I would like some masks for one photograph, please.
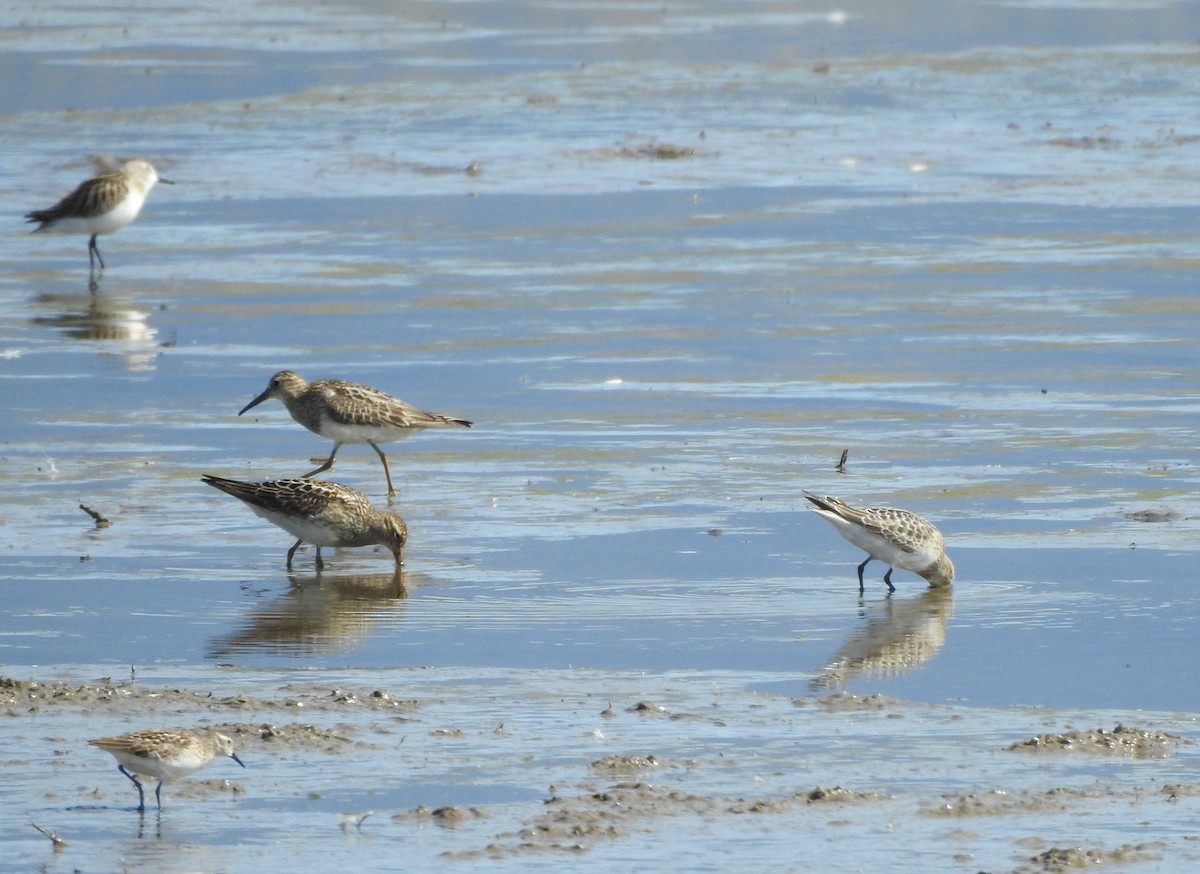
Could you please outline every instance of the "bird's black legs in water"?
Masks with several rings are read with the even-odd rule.
[[[857,569],[860,588],[860,596],[864,595],[864,588],[863,575],[866,565],[872,560],[872,556],[868,556],[866,560],[859,565]]]
[[[96,242],[98,236],[94,234],[90,238],[88,246],[89,254],[89,264],[94,268],[93,255],[95,261],[99,262],[102,271],[106,266],[101,255]]]
[[[862,595],[864,591],[863,584],[863,570],[875,556],[868,556],[864,563],[858,565],[858,593]],[[892,572],[896,568],[888,568],[888,573],[883,575],[883,582],[888,583],[888,592],[896,592],[896,587],[892,585]]]
[[[871,555],[857,567],[860,589],[860,596],[864,595],[864,588],[863,575],[865,567],[873,558]],[[884,576],[884,582],[887,584],[889,592],[897,591],[891,581],[891,575],[894,569],[893,567],[889,567],[888,571]]]
[[[145,809],[144,800],[144,794],[142,785],[135,775],[126,770],[123,764],[118,766],[119,771],[132,781],[139,793],[139,804],[137,810],[143,813]],[[161,788],[161,782],[158,787]],[[156,798],[158,797],[156,792]]]
[[[96,243],[96,235],[91,235],[88,246],[89,256],[89,289],[92,293],[96,292],[99,286],[99,278],[105,266]],[[100,267],[99,272],[96,268],[96,261],[99,260]]]
[[[302,540],[297,540],[288,551],[286,566],[290,572],[293,568],[293,559],[296,552],[303,542]],[[322,570],[324,566],[324,562],[321,556],[320,547],[317,545],[316,550],[315,564],[318,571]]]

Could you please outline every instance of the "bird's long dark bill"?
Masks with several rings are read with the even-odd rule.
[[[240,416],[250,409],[268,399],[270,392],[270,388],[266,390],[251,401],[240,410],[238,414]]]
[[[241,766],[244,768],[246,767],[242,761],[235,753],[231,753],[230,757]]]
[[[166,179],[159,176],[158,182],[161,184],[167,184],[171,185],[176,184],[175,181]]]

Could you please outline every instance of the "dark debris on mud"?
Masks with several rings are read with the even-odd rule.
[[[640,829],[653,820],[688,815],[708,816],[721,815],[782,815],[813,804],[834,804],[890,800],[892,796],[880,792],[851,790],[840,787],[820,787],[786,796],[753,798],[693,794],[680,789],[639,781],[628,781],[614,784],[604,789],[573,796],[551,796],[544,801],[545,811],[518,830],[497,834],[491,843],[482,849],[447,853],[447,857],[460,858],[502,857],[535,852],[577,853],[586,851],[599,841],[618,838]],[[411,814],[397,815],[407,817],[420,815],[421,808]]]
[[[407,712],[419,709],[420,702],[408,699],[396,699],[383,690],[360,691],[314,688],[280,698],[236,695],[220,696],[211,692],[143,686],[134,681],[115,683],[108,677],[89,684],[32,681],[0,677],[0,707],[6,708],[9,716],[27,715],[52,706],[73,706],[83,709],[98,706],[135,710],[140,713],[174,713],[189,709],[201,709],[206,711],[299,710],[334,712],[366,707],[376,710]]]
[[[650,769],[656,769],[662,767],[670,767],[673,763],[660,759],[653,754],[645,755],[619,755],[613,754],[592,762],[590,766],[593,771],[607,773],[619,773],[628,774]]]
[[[1082,731],[1072,730],[1061,733],[1041,734],[1010,745],[1007,749],[1011,751],[1072,751],[1122,755],[1138,758],[1165,758],[1171,755],[1177,746],[1188,742],[1184,737],[1175,734],[1131,727],[1118,723],[1113,730],[1097,729]]]
[[[574,150],[572,154],[596,160],[638,160],[673,161],[708,156],[707,152],[692,146],[661,142],[655,139],[635,138],[626,144],[592,149]]]
[[[999,789],[947,797],[943,803],[924,809],[923,813],[931,816],[962,817],[1007,815],[1012,813],[1058,811],[1067,810],[1073,800],[1107,797],[1113,793],[1097,787],[1079,788],[1058,787],[1040,791],[1010,791]]]
[[[1078,847],[1068,848],[1053,847],[1033,857],[1029,861],[1032,867],[1023,866],[1017,869],[1018,874],[1045,872],[1051,874],[1112,864],[1161,860],[1165,845],[1157,842],[1134,844],[1124,844],[1111,850]]]
[[[242,723],[227,723],[213,727],[236,740],[235,746],[240,749],[252,745],[267,745],[280,747],[314,749],[327,752],[338,752],[348,747],[373,748],[377,745],[354,741],[346,735],[354,731],[353,727],[344,725],[331,728],[325,728],[309,724],[295,723],[280,725],[269,723],[248,724]]]
[[[903,710],[910,710],[921,705],[881,694],[859,695],[843,691],[839,691],[831,694],[812,697],[796,697],[792,699],[793,706],[800,707],[816,706],[828,711],[837,712]]]
[[[487,814],[478,807],[470,806],[463,807],[452,805],[434,808],[422,805],[413,810],[397,813],[392,816],[392,820],[396,822],[411,821],[429,821],[441,826],[452,828],[457,827],[469,821],[486,818]]]

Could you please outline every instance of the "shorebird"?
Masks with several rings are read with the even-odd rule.
[[[84,233],[90,235],[88,247],[90,267],[94,270],[96,260],[103,271],[106,266],[95,241],[99,235],[114,233],[132,222],[140,212],[147,196],[156,183],[175,184],[170,180],[160,178],[152,164],[142,159],[126,161],[120,168],[90,177],[52,207],[27,213],[26,220],[40,225],[34,232],[69,233]]]
[[[89,744],[109,752],[119,762],[118,769],[133,782],[139,793],[138,812],[145,811],[143,787],[136,774],[159,780],[154,795],[161,810],[161,784],[187,776],[210,762],[218,754],[231,758],[244,768],[244,764],[234,751],[231,738],[215,731],[200,733],[178,730],[146,730],[127,733],[119,736],[90,740]]]
[[[310,383],[293,371],[285,370],[274,374],[265,390],[240,410],[239,416],[266,400],[276,397],[283,402],[294,420],[316,434],[334,441],[333,450],[323,464],[303,476],[309,477],[331,468],[338,450],[345,443],[369,444],[383,462],[389,498],[396,494],[386,456],[377,444],[394,442],[424,428],[455,426],[470,427],[473,423],[463,419],[422,411],[377,389],[340,379],[322,379]]]
[[[242,501],[255,513],[298,538],[287,553],[287,569],[291,571],[293,557],[301,543],[308,542],[316,546],[316,568],[324,568],[320,547],[353,547],[380,544],[393,553],[397,569],[403,564],[402,551],[407,539],[407,528],[403,519],[394,513],[378,510],[358,491],[340,484],[321,480],[299,479],[254,483],[204,475],[202,481]]]
[[[890,566],[884,578],[890,592],[896,591],[890,577],[895,566],[911,571],[926,579],[932,588],[948,587],[954,579],[954,565],[945,553],[943,536],[929,521],[906,510],[883,507],[856,509],[834,497],[822,497],[806,492],[805,496],[813,505],[810,509],[830,522],[845,539],[867,552],[869,557],[857,567],[861,596],[864,592],[863,575],[865,566],[874,558],[886,563]]]

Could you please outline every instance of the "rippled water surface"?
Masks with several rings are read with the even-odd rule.
[[[371,841],[400,841],[420,866],[459,860],[523,827],[552,784],[605,787],[597,773],[566,770],[547,747],[587,762],[613,751],[700,761],[654,777],[702,794],[793,792],[840,780],[905,798],[905,781],[871,766],[871,731],[819,703],[841,692],[902,700],[886,757],[895,771],[934,773],[898,820],[906,852],[930,853],[927,870],[1017,870],[1046,847],[1151,842],[1156,870],[1194,871],[1185,792],[1162,815],[1062,812],[1057,821],[934,829],[920,811],[945,792],[1040,791],[1036,767],[989,769],[997,750],[1034,732],[1136,720],[1194,737],[1197,600],[1197,197],[1200,3],[877,3],[223,3],[201,4],[18,4],[7,9],[0,60],[0,174],[10,231],[0,237],[0,474],[8,485],[0,517],[0,657],[8,675],[86,683],[130,673],[227,695],[271,695],[291,678],[434,695],[469,740],[424,751],[436,774],[396,769],[383,796],[303,804],[298,767],[260,754],[235,804],[263,813],[261,841],[323,821],[355,866],[392,871]],[[426,433],[387,448],[411,535],[403,579],[372,549],[329,551],[320,576],[307,550],[285,571],[289,536],[198,481],[203,472],[259,480],[297,475],[329,447],[272,403],[235,415],[282,368],[370,383],[421,407],[473,419],[473,429]],[[82,711],[65,727],[13,731],[24,814],[98,851],[99,870],[290,870],[232,827],[231,801],[180,800],[197,834],[113,836],[126,822],[119,776],[81,740],[156,722],[154,712],[91,719]],[[717,814],[692,808],[586,845],[565,858],[600,870],[635,860],[684,869],[822,859],[786,809],[751,831],[719,824],[695,854],[693,840]],[[900,570],[890,599],[874,562],[859,600],[854,569],[863,556],[803,506],[803,488],[920,511],[944,530],[959,578],[946,596]],[[136,223],[99,241],[109,267],[90,289],[85,237],[27,235],[21,214],[50,204],[106,159],[146,156],[176,185],[156,188]],[[656,695],[693,711],[723,700],[719,741],[693,720],[596,740],[613,684],[627,706]],[[335,813],[482,804],[492,819],[447,829],[339,828]],[[1167,762],[1052,772],[1053,787],[1179,781],[1196,756],[1185,744]],[[16,821],[0,828],[27,868],[92,870]],[[383,471],[369,447],[345,446],[330,476],[384,502]],[[844,869],[905,870],[895,840],[864,833]],[[516,714],[541,726],[503,754],[477,739]],[[492,854],[491,865],[562,866],[560,850]],[[774,753],[723,782],[715,761],[763,745]],[[70,752],[52,790],[36,764],[51,746]],[[479,703],[471,676],[510,687],[502,707]],[[174,722],[220,722],[228,716],[179,711]],[[375,766],[361,750],[343,789]],[[209,861],[178,854],[193,843],[213,848]],[[549,704],[567,687],[579,708]],[[113,522],[96,528],[81,503]],[[349,732],[380,732],[366,717]]]

